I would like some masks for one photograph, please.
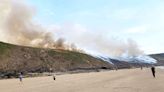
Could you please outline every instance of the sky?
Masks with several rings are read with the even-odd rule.
[[[33,8],[36,12],[34,18],[34,20],[41,24],[45,27],[48,27],[49,31],[51,31],[57,36],[65,38],[67,41],[75,43],[78,46],[86,48],[84,49],[89,49],[76,40],[76,37],[78,40],[81,34],[90,34],[90,38],[102,37],[106,39],[116,39],[120,41],[121,40],[123,41],[127,39],[131,39],[135,41],[141,50],[142,49],[146,54],[157,53],[163,53],[164,51],[164,46],[163,48],[164,43],[163,39],[164,39],[164,4],[164,0],[27,0],[28,5],[32,6]],[[84,37],[79,39],[83,39],[86,36],[82,36]],[[90,51],[93,48],[89,48]],[[99,36],[94,36],[94,35],[98,35]]]

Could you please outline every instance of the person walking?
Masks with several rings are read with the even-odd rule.
[[[151,69],[154,79],[156,77],[155,74],[155,67],[153,66],[152,65]]]

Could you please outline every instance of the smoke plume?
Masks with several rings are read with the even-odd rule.
[[[95,52],[91,52],[91,54],[103,54],[111,56],[116,57],[122,56],[126,54],[128,56],[135,56],[140,55],[145,53],[139,48],[139,47],[135,41],[131,39],[123,40],[121,39],[120,41],[119,37],[117,38],[107,37],[107,36],[106,32],[102,31],[97,32],[99,31],[94,32],[93,30],[90,30],[86,27],[79,24],[71,24],[68,26],[69,25],[64,26],[66,25],[59,27],[61,28],[58,34],[59,34],[65,37],[67,40],[77,44],[79,47],[83,47],[83,49],[94,51]],[[64,30],[67,29],[67,31]]]
[[[49,48],[58,49],[64,49],[73,50],[77,51],[79,49],[72,48],[72,46],[67,44],[65,44],[65,40],[63,38],[55,39],[53,35],[40,25],[35,23],[32,19],[35,13],[35,11],[30,7],[26,5],[23,1],[9,0],[1,0],[0,3],[0,19],[2,20],[0,23],[0,40],[3,41],[10,43],[21,45],[39,47]]]
[[[79,47],[85,48],[89,49],[94,50],[103,54],[114,56],[120,56],[124,54],[126,54],[134,56],[143,53],[138,47],[136,43],[132,40],[122,41],[115,39],[108,39],[103,36],[105,35],[101,35],[101,33],[88,32],[88,30],[84,27],[78,24],[73,26],[71,25],[61,26],[56,33],[61,35],[65,38],[67,39],[68,42],[64,39],[59,37],[54,37],[54,35],[38,24],[33,21],[33,17],[35,14],[35,10],[24,3],[23,0],[19,0],[19,2],[15,0],[0,0],[0,40],[6,42],[21,45],[39,47],[43,48],[62,49],[68,50],[79,51],[81,52],[83,50],[78,49],[75,44],[69,43],[70,42],[76,43]]]

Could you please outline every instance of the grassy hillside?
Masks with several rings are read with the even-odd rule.
[[[69,51],[61,50],[44,49],[38,48],[26,47],[22,46],[18,46],[0,42],[0,73],[2,74],[7,72],[7,73],[30,72],[47,72],[51,70],[52,71],[68,71],[80,69],[92,69],[105,67],[110,68],[112,68],[112,65],[107,62],[101,60],[93,57],[89,55],[81,53]]]

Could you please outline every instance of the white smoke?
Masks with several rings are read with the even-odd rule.
[[[94,54],[96,52],[107,55],[112,56],[117,56],[115,57],[123,56],[125,54],[129,56],[136,56],[144,53],[139,47],[135,41],[131,39],[124,40],[120,40],[119,37],[115,38],[109,37],[111,38],[105,36],[107,36],[104,31],[100,32],[88,29],[88,28],[83,26],[79,24],[69,24],[69,27],[67,23],[66,25],[60,26],[60,31],[55,32],[58,34],[59,34],[67,39],[67,40],[77,44],[80,47],[85,48],[85,49],[95,51],[91,54]]]
[[[35,13],[33,9],[27,5],[22,1],[10,0],[1,0],[0,3],[0,20],[1,18],[0,25],[0,40],[6,42],[21,45],[30,46],[47,48],[60,49],[70,50],[74,50],[78,51],[78,49],[73,48],[72,44],[66,44],[64,39],[63,38],[53,39],[55,38],[53,34],[52,33],[47,31],[48,30],[44,28],[39,24],[38,24],[33,21],[33,17]],[[80,49],[79,51],[81,51]]]
[[[78,24],[73,25],[69,24],[69,23],[63,26],[58,26],[57,30],[56,28],[54,29],[55,35],[58,37],[54,37],[53,33],[44,28],[39,24],[38,24],[33,21],[33,17],[35,13],[35,11],[30,7],[23,2],[23,0],[19,1],[19,2],[15,0],[1,0],[0,3],[0,40],[6,42],[21,45],[31,46],[49,48],[60,49],[73,50],[77,50],[82,51],[78,49],[77,48],[75,44],[68,44],[68,41],[74,43],[75,43],[82,48],[84,47],[85,48],[89,49],[94,50],[101,53],[113,56],[120,56],[124,54],[135,56],[144,53],[139,48],[135,41],[129,39],[125,41],[120,40],[116,39],[110,39],[105,37],[103,32],[101,33],[94,33],[93,31],[89,31],[87,28],[82,26]],[[64,39],[60,37],[64,37],[66,39]]]

